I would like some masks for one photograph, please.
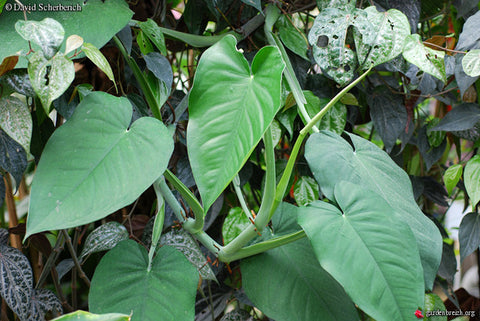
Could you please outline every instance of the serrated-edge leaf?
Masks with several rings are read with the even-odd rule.
[[[444,82],[446,82],[446,76],[444,60],[445,53],[442,51],[438,51],[427,47],[422,43],[420,35],[416,34],[411,35],[407,36],[405,42],[403,50],[403,57],[409,62],[417,66],[418,68]]]
[[[457,184],[461,177],[463,172],[463,166],[459,164],[456,164],[451,166],[445,171],[443,178],[445,185],[445,186],[449,195],[452,193],[453,189]]]
[[[100,226],[91,232],[88,236],[86,240],[82,251],[80,255],[80,260],[91,254],[97,252],[111,249],[117,245],[120,241],[125,240],[129,238],[129,234],[126,228],[121,224],[117,222],[113,221],[112,222],[108,222]]]
[[[138,24],[141,29],[154,45],[155,45],[162,55],[167,55],[167,50],[166,48],[165,41],[163,33],[160,28],[156,23],[156,22],[151,19],[148,19],[144,22],[138,22]]]
[[[41,101],[46,113],[49,114],[51,102],[61,96],[68,88],[75,77],[74,63],[63,55],[57,55],[50,60],[46,59],[41,52],[35,52],[30,58],[28,66],[28,72],[32,86]]]
[[[195,266],[201,275],[202,279],[218,281],[217,280],[214,273],[207,261],[199,246],[190,234],[186,232],[183,229],[179,230],[173,229],[167,233],[163,234],[160,239],[160,243],[163,245],[167,245],[171,246],[175,248],[184,254],[187,259]]]
[[[464,174],[464,179],[465,187],[470,198],[472,202],[472,207],[474,208],[480,200],[480,155],[476,155],[470,159],[467,163],[465,167]]]
[[[23,101],[16,97],[12,96],[9,96],[0,98],[0,127],[12,138],[21,145],[26,151],[30,151],[30,143],[33,125],[29,109],[25,101]]]
[[[203,53],[196,72],[193,87],[189,96],[189,121],[187,131],[187,146],[193,174],[202,198],[204,210],[207,210],[242,167],[272,121],[280,106],[281,88],[281,75],[285,66],[278,48],[269,46],[261,49],[256,55],[250,68],[247,61],[237,49],[235,36],[227,35]]]
[[[462,62],[462,66],[465,73],[466,74],[471,77],[475,77],[480,76],[480,49],[475,49],[470,51],[463,57]]]
[[[422,267],[414,236],[409,227],[399,217],[391,215],[392,209],[380,196],[362,186],[343,181],[336,184],[334,192],[334,199],[338,204],[339,208],[325,202],[318,201],[313,203],[308,207],[299,209],[298,221],[306,233],[323,268],[333,276],[345,289],[355,303],[364,311],[374,318],[380,320],[408,320],[416,307],[422,307],[424,302],[424,284]]]
[[[33,288],[33,276],[29,261],[22,252],[17,249],[4,245],[0,245],[0,294],[12,311],[22,319],[26,319],[28,316],[30,307]]]
[[[100,50],[90,43],[83,43],[82,48],[82,50],[89,59],[100,69],[101,69],[114,84],[116,88],[116,85],[114,75],[110,65],[108,61],[104,55],[100,52]]]
[[[16,31],[27,41],[31,41],[41,47],[44,55],[47,59],[51,59],[58,51],[63,41],[65,32],[61,24],[55,20],[50,18],[46,18],[41,21],[22,20],[16,21],[15,27]]]
[[[480,244],[480,216],[477,212],[472,212],[465,215],[462,220],[460,224],[458,238],[459,236],[460,248],[460,253],[461,263],[469,255],[479,248]]]
[[[375,35],[373,39],[368,39],[368,43],[363,40],[364,36],[357,31],[355,34],[355,40],[357,48],[357,54],[359,62],[363,69],[367,69],[371,66],[375,66],[389,61],[400,55],[406,38],[410,33],[410,25],[406,16],[400,11],[395,9],[391,9],[385,12],[378,12],[375,6],[371,6],[363,10],[367,12],[368,18],[374,28],[373,30],[368,31],[370,34],[374,30]]]

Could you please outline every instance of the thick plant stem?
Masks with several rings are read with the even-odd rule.
[[[192,234],[195,238],[203,244],[206,248],[217,256],[219,252],[223,247],[216,242],[201,229],[197,229],[195,222],[192,218],[187,218],[184,211],[175,197],[166,183],[164,179],[160,179],[156,181],[158,191],[169,205],[176,216],[179,220],[185,230]]]
[[[224,254],[221,259],[224,262],[229,263],[229,262],[259,254],[271,249],[285,245],[303,238],[306,236],[305,232],[302,230],[293,233],[275,238],[262,242],[243,248],[232,254]]]
[[[196,230],[202,230],[204,222],[204,212],[203,208],[200,204],[197,199],[189,189],[169,170],[167,169],[164,174],[165,178],[169,181],[182,196],[188,204],[192,210],[195,215],[194,224]]]
[[[10,228],[18,226],[18,221],[15,202],[14,199],[12,186],[10,177],[8,173],[4,173],[3,180],[4,178],[5,190],[6,190],[5,195],[5,200],[7,207],[9,219],[9,226]],[[10,240],[12,247],[22,250],[22,242],[20,236],[15,234],[10,234]]]
[[[147,102],[155,118],[162,120],[160,111],[161,107],[158,103],[150,87],[138,65],[132,57],[128,54],[119,38],[116,36],[114,36],[113,39],[132,71],[141,88]]]

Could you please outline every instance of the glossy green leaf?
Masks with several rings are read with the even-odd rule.
[[[144,55],[146,55],[152,52],[154,52],[154,48],[153,45],[143,31],[144,30],[140,30],[137,34],[136,39],[138,45],[141,53]]]
[[[261,0],[241,0],[242,2],[255,8],[260,12],[263,14],[261,3]]]
[[[54,319],[51,321],[127,321],[131,320],[130,316],[128,315],[116,313],[102,314],[95,314],[83,311],[78,310],[78,311],[73,312]]]
[[[360,320],[353,303],[340,284],[335,281],[319,264],[308,239],[303,238],[294,242],[268,251],[241,261],[242,284],[249,299],[263,312],[271,318],[277,321],[290,321],[294,320],[311,321],[351,321]],[[301,230],[296,221],[298,208],[290,204],[281,203],[272,219],[273,234],[268,228],[263,231],[261,239],[265,240]]]
[[[168,232],[162,235],[160,239],[160,244],[171,246],[175,248],[184,254],[186,258],[190,261],[192,265],[196,267],[201,276],[203,280],[217,280],[213,271],[206,259],[198,244],[189,233],[182,229],[173,229]]]
[[[68,88],[75,77],[74,63],[63,55],[57,55],[50,60],[46,59],[41,52],[35,52],[30,58],[28,66],[28,72],[32,86],[41,101],[47,115],[49,112],[52,101],[61,96]]]
[[[30,141],[32,133],[32,128],[33,124],[29,109],[25,101],[23,101],[16,97],[12,96],[8,96],[0,99],[0,128],[23,147],[26,151],[30,151]]]
[[[84,98],[69,121],[56,130],[47,143],[37,168],[31,191],[29,215],[27,222],[27,236],[41,231],[59,229],[82,225],[99,219],[131,203],[153,183],[166,169],[173,147],[173,141],[170,133],[162,123],[151,117],[140,118],[129,127],[132,114],[132,106],[126,98],[118,98],[102,92],[93,92]]]
[[[320,121],[315,125],[320,129],[329,130],[336,133],[341,134],[343,131],[346,124],[347,109],[342,103],[338,102],[331,107]],[[309,116],[312,118],[324,107],[329,103],[330,99],[324,98],[319,98],[310,91],[304,91],[304,95],[306,99],[307,103],[305,104],[305,108]],[[306,121],[301,113],[299,114],[305,124]]]
[[[148,19],[144,22],[138,22],[139,27],[148,38],[156,47],[162,55],[166,56],[167,54],[167,50],[166,48],[164,36],[162,32],[160,27],[158,26],[156,22],[151,19]]]
[[[445,315],[434,315],[440,311],[446,311],[445,305],[444,304],[442,300],[438,295],[432,293],[428,293],[426,294],[425,295],[425,307],[423,311],[424,316],[426,317],[426,321],[447,321],[447,316]]]
[[[321,133],[310,136],[305,147],[305,157],[314,176],[319,184],[324,195],[331,200],[334,196],[334,186],[341,181],[347,181],[364,186],[364,188],[369,189],[383,197],[394,210],[390,215],[399,215],[410,227],[416,239],[424,271],[425,287],[431,289],[439,266],[442,252],[442,239],[438,229],[432,221],[426,217],[418,207],[413,197],[412,185],[408,176],[387,154],[372,143],[353,134],[348,134],[352,142],[352,146],[340,136],[323,130]]]
[[[464,174],[464,182],[466,190],[472,202],[472,207],[474,208],[480,200],[480,155],[476,155],[470,159],[467,163],[465,167]]]
[[[17,68],[19,69],[14,69],[8,72],[1,77],[0,78],[0,85],[3,86],[5,91],[10,90],[21,94],[26,96],[31,97],[35,96],[35,92],[33,88],[26,68]]]
[[[96,269],[92,281],[89,296],[89,309],[94,313],[117,313],[132,314],[131,321],[158,321],[160,315],[162,320],[168,321],[187,320],[193,320],[195,313],[195,298],[199,276],[197,271],[181,252],[169,246],[161,247],[154,258],[151,270],[147,272],[148,264],[148,254],[145,248],[131,239],[120,243],[103,257]]]
[[[471,77],[475,77],[480,76],[480,49],[473,49],[475,50],[471,50],[463,57],[462,62],[462,66],[464,71],[467,75]]]
[[[126,228],[118,222],[112,221],[113,222],[108,222],[100,226],[91,232],[86,239],[84,246],[80,255],[80,259],[83,260],[87,256],[91,254],[96,252],[109,250],[116,246],[120,241],[125,240],[129,238],[129,234]]]
[[[308,61],[309,61],[307,54],[308,46],[308,42],[306,37],[300,29],[294,27],[285,15],[281,15],[276,24],[278,28],[280,38],[286,47],[292,51],[296,54]]]
[[[414,236],[408,225],[404,223],[401,217],[391,214],[393,210],[384,199],[367,188],[344,181],[335,186],[332,199],[338,204],[339,208],[325,202],[318,201],[305,208],[299,208],[298,221],[306,233],[322,267],[338,281],[356,304],[374,319],[381,320],[413,320],[412,316],[417,307],[423,307],[424,299],[424,284],[422,267]]]
[[[372,35],[371,31],[373,28],[369,21],[365,11],[358,9],[351,9],[347,11],[329,7],[321,11],[319,15],[315,18],[314,24],[308,35],[309,42],[312,46],[313,52],[313,57],[325,75],[334,80],[342,86],[344,86],[354,78],[354,72],[357,66],[357,59],[354,51],[347,46],[347,29],[352,25],[358,33],[364,35],[363,42],[370,43]]]
[[[4,5],[5,5],[7,0],[0,0],[0,14],[2,13]]]
[[[310,177],[306,176],[300,176],[294,185],[294,196],[296,203],[300,206],[305,206],[319,198],[319,192],[318,185],[314,179]]]
[[[27,21],[39,21],[45,18],[51,18],[61,22],[65,32],[65,38],[75,34],[80,36],[88,43],[92,43],[95,47],[100,48],[104,45],[119,31],[129,22],[133,14],[124,0],[110,0],[106,1],[94,0],[69,0],[67,4],[64,0],[45,0],[40,3],[36,0],[21,0],[22,4],[27,5],[36,5],[36,10],[27,11]],[[28,42],[23,39],[16,31],[14,26],[17,21],[26,19],[22,10],[12,11],[2,15],[0,21],[0,44],[0,61],[6,57],[14,55],[20,51],[26,54],[29,50]],[[39,10],[40,4],[47,8],[49,4],[54,8],[67,7],[73,10]],[[21,59],[17,65],[17,68],[26,67],[26,59]],[[33,49],[38,52],[40,47],[33,43]]]
[[[472,212],[465,215],[462,220],[460,225],[459,230],[460,254],[461,262],[469,255],[479,248],[480,244],[480,216],[477,212]]]
[[[222,228],[222,233],[223,241],[225,245],[229,243],[245,229],[252,224],[246,215],[240,207],[235,207],[230,209],[224,221]]]
[[[439,79],[444,82],[446,82],[446,77],[444,59],[445,53],[442,51],[437,51],[423,45],[420,35],[416,34],[411,35],[407,36],[405,42],[403,50],[403,57],[409,62],[417,66],[421,70]]]
[[[105,56],[101,53],[99,49],[90,43],[83,43],[82,48],[82,50],[85,54],[98,68],[104,72],[107,76],[114,84],[116,88],[116,85],[114,75],[110,65],[108,61]]]
[[[41,21],[25,20],[20,20],[16,22],[15,27],[16,31],[27,41],[31,41],[39,46],[42,50],[44,56],[48,59],[53,58],[58,51],[64,39],[65,32],[61,24],[55,20],[50,18],[46,18]]]
[[[449,195],[452,193],[454,187],[456,186],[460,179],[462,175],[463,171],[463,166],[459,164],[456,164],[451,166],[444,172],[443,179],[445,186]]]
[[[232,36],[227,36],[203,53],[196,72],[193,87],[189,96],[189,121],[187,131],[188,152],[193,174],[202,198],[205,212],[242,167],[272,121],[280,106],[281,88],[281,76],[285,65],[277,47],[264,47],[257,54],[253,60],[251,68],[241,53],[235,49],[236,39]]]
[[[356,31],[355,36],[355,40],[358,60],[363,69],[367,69],[371,66],[375,66],[389,61],[401,54],[406,37],[410,34],[410,25],[406,16],[402,12],[395,9],[391,9],[385,12],[379,12],[374,5],[363,10],[367,13],[367,17],[374,28],[368,32],[375,34],[373,40],[367,37],[368,42],[364,40],[365,36]]]
[[[427,134],[429,145],[433,148],[440,146],[444,140],[446,135],[447,134],[443,131],[431,130],[434,128],[440,123],[440,119],[435,117],[430,119],[429,118],[427,125]]]

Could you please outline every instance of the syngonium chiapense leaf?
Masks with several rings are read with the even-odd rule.
[[[406,37],[410,34],[410,25],[406,17],[402,12],[395,9],[391,9],[386,12],[378,12],[374,5],[363,10],[367,13],[368,19],[374,28],[368,32],[374,33],[374,39],[368,39],[369,43],[365,43],[363,39],[366,37],[357,31],[355,33],[355,40],[358,60],[363,69],[367,69],[371,66],[375,66],[391,60],[401,54]]]
[[[9,136],[21,145],[26,151],[30,151],[30,142],[33,124],[29,109],[25,101],[13,96],[9,96],[0,98],[0,128]]]
[[[15,27],[16,31],[27,41],[31,41],[39,46],[42,50],[44,55],[47,59],[51,59],[58,51],[64,39],[65,32],[61,24],[55,20],[50,18],[46,18],[41,21],[25,20],[20,20],[16,22]]]
[[[278,321],[304,320],[341,321],[349,321],[360,320],[353,303],[339,283],[321,267],[308,240],[304,238],[241,261],[242,284],[248,297],[259,309],[270,317]],[[301,229],[296,222],[298,208],[290,204],[281,203],[272,219],[273,234],[268,228],[262,232],[261,240],[266,240],[295,232]],[[340,259],[344,257],[342,253],[337,253]],[[332,239],[327,242],[332,243]]]
[[[130,315],[121,314],[117,313],[100,314],[95,314],[88,312],[77,310],[77,311],[61,316],[52,320],[53,321],[130,321]]]
[[[420,69],[425,72],[435,77],[444,82],[446,82],[446,76],[444,60],[445,53],[442,51],[437,51],[423,45],[420,35],[416,34],[413,34],[406,37],[403,50],[403,57],[409,62],[415,65]]]
[[[363,42],[368,44],[372,42],[373,38],[373,27],[368,20],[367,13],[359,9],[353,9],[346,11],[335,8],[325,8],[316,18],[308,36],[308,40],[312,46],[314,58],[324,74],[334,80],[342,86],[353,80],[354,72],[357,66],[357,58],[353,50],[348,47],[346,41],[348,27],[353,26],[357,32],[363,35]]]
[[[96,252],[108,250],[112,249],[117,244],[121,241],[129,238],[128,232],[124,226],[118,222],[112,221],[113,222],[108,222],[102,225],[91,232],[86,239],[84,247],[80,255],[80,260],[91,254]]]
[[[390,215],[397,215],[410,226],[416,239],[422,261],[424,272],[425,285],[427,289],[431,289],[439,266],[442,252],[442,239],[438,229],[432,221],[424,215],[417,205],[414,199],[411,182],[407,174],[393,162],[387,154],[372,143],[353,134],[348,134],[352,142],[353,146],[338,135],[325,131],[311,136],[306,143],[305,156],[310,168],[322,191],[327,198],[334,199],[334,186],[341,181],[348,181],[362,186],[373,191],[383,197],[394,210]]]
[[[33,289],[33,274],[28,259],[19,250],[1,243],[0,248],[0,295],[5,301],[12,311],[22,319],[27,319],[31,302],[31,297]]]
[[[148,252],[143,246],[131,240],[127,240],[120,243],[103,257],[96,269],[92,281],[89,296],[89,308],[92,313],[117,313],[132,314],[131,321],[159,320],[171,321],[182,320],[193,320],[195,313],[195,297],[199,278],[197,270],[185,257],[182,253],[170,246],[163,246],[156,253],[150,271],[148,271]]]
[[[251,67],[241,53],[235,49],[236,41],[235,37],[228,35],[204,52],[197,69],[193,86],[189,98],[189,120],[187,132],[188,152],[193,174],[202,198],[205,212],[242,167],[272,121],[280,106],[281,88],[281,76],[285,65],[277,47],[264,47],[256,54]]]
[[[101,92],[93,92],[84,98],[71,118],[52,135],[45,147],[35,175],[31,191],[29,214],[27,222],[27,236],[41,231],[60,229],[81,225],[95,221],[131,203],[153,183],[166,169],[173,147],[173,140],[167,128],[159,121],[150,117],[140,118],[129,127],[132,115],[132,108],[128,99],[115,97]]]
[[[49,112],[52,101],[61,96],[68,88],[75,77],[74,65],[72,61],[64,56],[59,54],[49,60],[45,58],[41,52],[35,52],[30,58],[28,66],[28,72],[32,86],[39,98],[47,115]]]
[[[337,182],[333,192],[333,198],[339,207],[318,200],[307,207],[299,208],[298,221],[306,233],[322,267],[338,281],[356,304],[364,311],[376,320],[412,320],[414,311],[419,307],[423,307],[424,295],[423,271],[414,235],[402,218],[391,214],[393,210],[383,198],[365,187],[347,182]]]

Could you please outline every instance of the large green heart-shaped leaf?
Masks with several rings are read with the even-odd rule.
[[[156,180],[166,169],[173,147],[173,140],[166,127],[156,119],[149,117],[140,118],[129,127],[132,115],[132,106],[126,98],[119,98],[100,92],[93,92],[84,98],[71,118],[52,135],[46,145],[36,171],[31,191],[29,215],[27,222],[27,236],[42,231],[59,229],[77,226],[100,219],[132,202]]]
[[[387,154],[372,143],[353,134],[348,134],[353,146],[336,134],[325,131],[311,136],[306,143],[305,156],[310,167],[323,193],[331,200],[334,196],[334,186],[341,181],[347,181],[364,186],[378,194],[393,208],[395,213],[410,226],[416,238],[424,271],[425,287],[431,289],[439,266],[442,253],[442,239],[438,229],[432,221],[421,212],[414,199],[410,180],[405,172],[395,164]]]
[[[257,53],[250,68],[247,61],[235,47],[236,39],[231,35],[225,37],[203,53],[197,69],[192,90],[189,97],[189,109],[190,115],[187,133],[188,152],[193,174],[201,195],[205,212],[238,172],[272,121],[280,106],[281,76],[285,65],[277,47],[264,47]]]
[[[121,242],[104,256],[95,271],[92,281],[89,296],[89,308],[92,313],[117,313],[132,314],[132,321],[163,321],[193,320],[195,313],[195,298],[199,276],[197,270],[185,257],[182,253],[170,246],[163,246],[156,253],[150,271],[148,271],[148,252],[143,246],[131,240]]]
[[[305,238],[246,259],[241,261],[242,284],[249,299],[263,312],[270,317],[278,321],[289,321],[293,320],[312,321],[321,320],[350,321],[359,320],[357,312],[351,300],[340,285],[321,267],[316,258],[310,243]],[[262,239],[266,240],[299,230],[300,228],[296,222],[298,208],[288,203],[281,203],[272,219],[274,234],[267,229],[262,232]]]
[[[357,59],[355,53],[349,47],[347,43],[347,31],[350,26],[355,27],[356,31],[364,36],[364,43],[371,43],[373,34],[371,32],[373,28],[368,20],[367,15],[364,11],[359,9],[341,10],[334,8],[325,8],[316,18],[308,36],[308,40],[312,46],[314,58],[324,74],[334,80],[342,86],[353,80],[354,72],[357,66]]]
[[[419,307],[423,307],[424,297],[424,284],[422,267],[414,236],[408,225],[399,217],[390,213],[394,210],[381,197],[367,188],[347,182],[339,182],[335,187],[333,197],[339,207],[318,200],[307,207],[299,208],[298,221],[306,233],[323,268],[336,279],[359,307],[376,320],[414,320],[414,312]]]
[[[69,0],[68,3],[63,0],[47,0],[40,2],[36,0],[22,0],[21,3],[27,6],[35,6],[35,10],[28,10],[26,14],[29,21],[39,21],[48,17],[56,20],[62,24],[65,32],[65,39],[74,34],[81,36],[86,43],[92,43],[95,47],[100,48],[106,43],[129,22],[133,14],[125,0],[110,0],[106,1],[96,0]],[[0,21],[0,44],[0,62],[6,57],[14,55],[20,51],[26,54],[29,50],[28,42],[21,37],[15,30],[15,23],[20,20],[25,20],[23,10],[12,11],[2,15]],[[26,60],[21,59],[16,67],[18,68],[26,66]],[[61,6],[71,8],[72,10],[61,10]],[[34,44],[33,49],[37,51],[41,48]],[[47,10],[49,5],[55,9]],[[9,1],[13,6],[15,1]],[[42,6],[43,10],[39,7]]]
[[[407,18],[402,12],[395,9],[391,9],[386,12],[378,12],[374,5],[363,10],[367,13],[368,18],[374,29],[374,39],[369,43],[365,43],[362,35],[358,32],[355,33],[355,40],[357,51],[357,55],[359,62],[363,69],[367,69],[371,66],[375,66],[391,60],[401,54],[406,37],[410,34],[410,25]]]

